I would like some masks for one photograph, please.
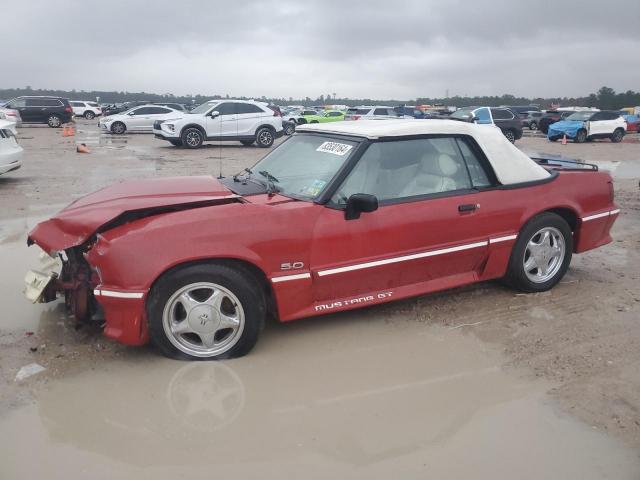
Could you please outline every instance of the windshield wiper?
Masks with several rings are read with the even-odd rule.
[[[267,179],[266,185],[267,193],[270,197],[279,191],[274,183],[280,183],[278,179],[265,170],[257,172],[262,176]]]

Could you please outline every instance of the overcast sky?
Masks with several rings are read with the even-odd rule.
[[[4,47],[0,72],[0,87],[18,87],[142,91],[158,93],[315,98],[329,93],[356,98],[409,98],[466,95],[583,96],[606,84],[618,91],[640,90],[640,0],[385,0],[285,0],[171,1],[3,0],[0,38]]]

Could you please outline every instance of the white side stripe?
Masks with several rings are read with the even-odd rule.
[[[584,222],[613,215],[617,214],[620,212],[620,208],[615,210],[609,211],[584,217],[583,216],[581,220]]]
[[[515,233],[511,235],[489,239],[490,244],[514,240],[518,237]]]
[[[489,245],[487,241],[483,241],[470,244],[447,248],[445,249],[431,251],[391,258],[343,267],[319,271],[318,272],[318,276],[324,276],[351,271],[375,267],[378,266],[407,261],[422,258],[450,253],[453,252],[476,248]]]
[[[282,282],[287,281],[311,278],[311,274],[309,273],[301,273],[303,274],[299,274],[283,276],[274,277],[270,280],[274,283]]]
[[[121,292],[108,290],[98,289],[94,289],[94,295],[99,296],[111,297],[120,298],[135,298],[135,299],[143,297],[144,293],[140,292]]]

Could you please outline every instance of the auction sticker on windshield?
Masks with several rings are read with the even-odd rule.
[[[316,150],[316,151],[334,154],[336,155],[343,156],[351,150],[353,146],[351,145],[327,141],[322,143]]]

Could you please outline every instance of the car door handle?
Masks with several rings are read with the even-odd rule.
[[[462,213],[465,212],[469,212],[474,211],[480,208],[480,204],[464,204],[458,206],[458,211]]]

